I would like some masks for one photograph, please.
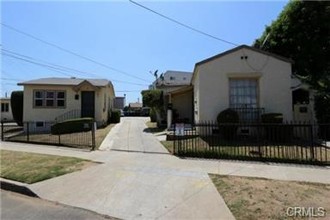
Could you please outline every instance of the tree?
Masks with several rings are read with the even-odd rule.
[[[16,123],[20,126],[24,125],[23,124],[23,91],[13,91],[11,94],[11,106],[13,117]]]
[[[154,109],[160,110],[162,109],[164,104],[163,99],[163,93],[161,90],[157,90],[157,89],[155,90],[145,90],[141,92],[142,96],[143,104],[145,107],[156,108]]]
[[[254,42],[254,46],[261,49],[290,58],[294,60],[293,69],[293,73],[299,77],[318,91],[318,96],[326,98],[321,98],[317,97],[316,111],[320,113],[319,107],[325,104],[329,107],[330,103],[322,103],[328,101],[330,97],[330,33],[330,2],[326,1],[290,1],[274,22],[269,26],[267,26],[261,37]]]
[[[142,96],[143,104],[143,106],[152,108],[151,109],[151,120],[154,121],[154,112],[156,115],[158,125],[160,125],[162,117],[162,116],[164,113],[164,101],[163,92],[160,90],[154,89],[156,90],[145,90],[141,92]]]

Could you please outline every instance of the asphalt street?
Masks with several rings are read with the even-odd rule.
[[[1,190],[1,214],[0,219],[5,220],[46,220],[89,220],[91,219],[96,220],[115,219],[103,216],[87,210],[61,205],[57,203],[54,203],[37,198],[30,197],[15,193],[7,191]]]

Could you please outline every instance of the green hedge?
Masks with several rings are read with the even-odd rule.
[[[150,121],[153,122],[157,122],[156,110],[153,108],[151,108],[150,113]]]
[[[57,135],[64,134],[80,132],[88,131],[92,129],[92,125],[94,121],[94,119],[92,118],[80,118],[76,119],[68,120],[58,123],[57,123],[52,126],[51,127],[51,134]]]
[[[283,123],[283,114],[279,113],[265,113],[267,114],[262,114],[261,117],[262,123],[276,124],[280,124]]]
[[[113,110],[111,113],[111,118],[110,122],[113,123],[120,123],[121,114],[120,110]]]
[[[265,123],[265,132],[267,140],[275,142],[285,142],[287,143],[291,141],[293,137],[293,126],[289,124],[283,124],[283,114],[279,113],[268,113],[261,115],[262,124],[263,123]]]

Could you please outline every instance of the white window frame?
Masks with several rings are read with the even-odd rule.
[[[33,107],[36,108],[66,108],[66,91],[60,90],[33,90]],[[42,101],[42,105],[41,106],[37,106],[36,103],[37,100],[41,100]],[[47,106],[47,101],[48,101],[51,100],[53,101],[53,105],[49,106]],[[41,98],[37,98],[36,95],[37,92],[41,92],[42,96]],[[60,93],[64,93],[64,98],[58,98],[58,94]],[[64,101],[64,105],[63,106],[59,106],[58,103],[58,101]],[[47,97],[47,93],[53,93],[53,97]]]

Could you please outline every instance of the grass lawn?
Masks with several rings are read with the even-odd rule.
[[[294,218],[287,215],[288,207],[290,212],[290,207],[303,207],[307,209],[310,207],[314,207],[314,213],[317,214],[317,208],[321,207],[328,212],[326,217],[320,217],[316,219],[328,219],[330,212],[330,185],[313,183],[288,181],[272,180],[260,178],[215,175],[209,174],[218,191],[221,194],[229,208],[237,220],[271,219],[310,219],[306,217],[301,218],[297,217]]]
[[[226,141],[221,139],[217,136],[205,137],[196,136],[190,135],[192,136],[187,136],[181,141],[182,145],[182,149],[186,156],[196,156],[207,153],[208,157],[221,158],[224,156],[255,157],[261,154],[263,158],[299,161],[300,160],[307,161],[313,158],[317,161],[324,162],[329,161],[330,155],[330,150],[324,147],[317,145],[314,146],[314,154],[312,158],[311,149],[308,145],[293,145],[295,144],[287,145],[284,144],[280,145],[272,145],[271,143],[267,143],[263,145],[257,142],[253,143],[246,142],[242,141]]]
[[[174,150],[174,141],[161,141],[161,143],[169,152],[169,153],[173,154]]]
[[[65,174],[80,170],[89,166],[93,165],[94,163],[90,161],[77,158],[48,155],[32,153],[20,152],[4,150],[0,150],[1,162],[1,177],[8,179],[30,184]]]

